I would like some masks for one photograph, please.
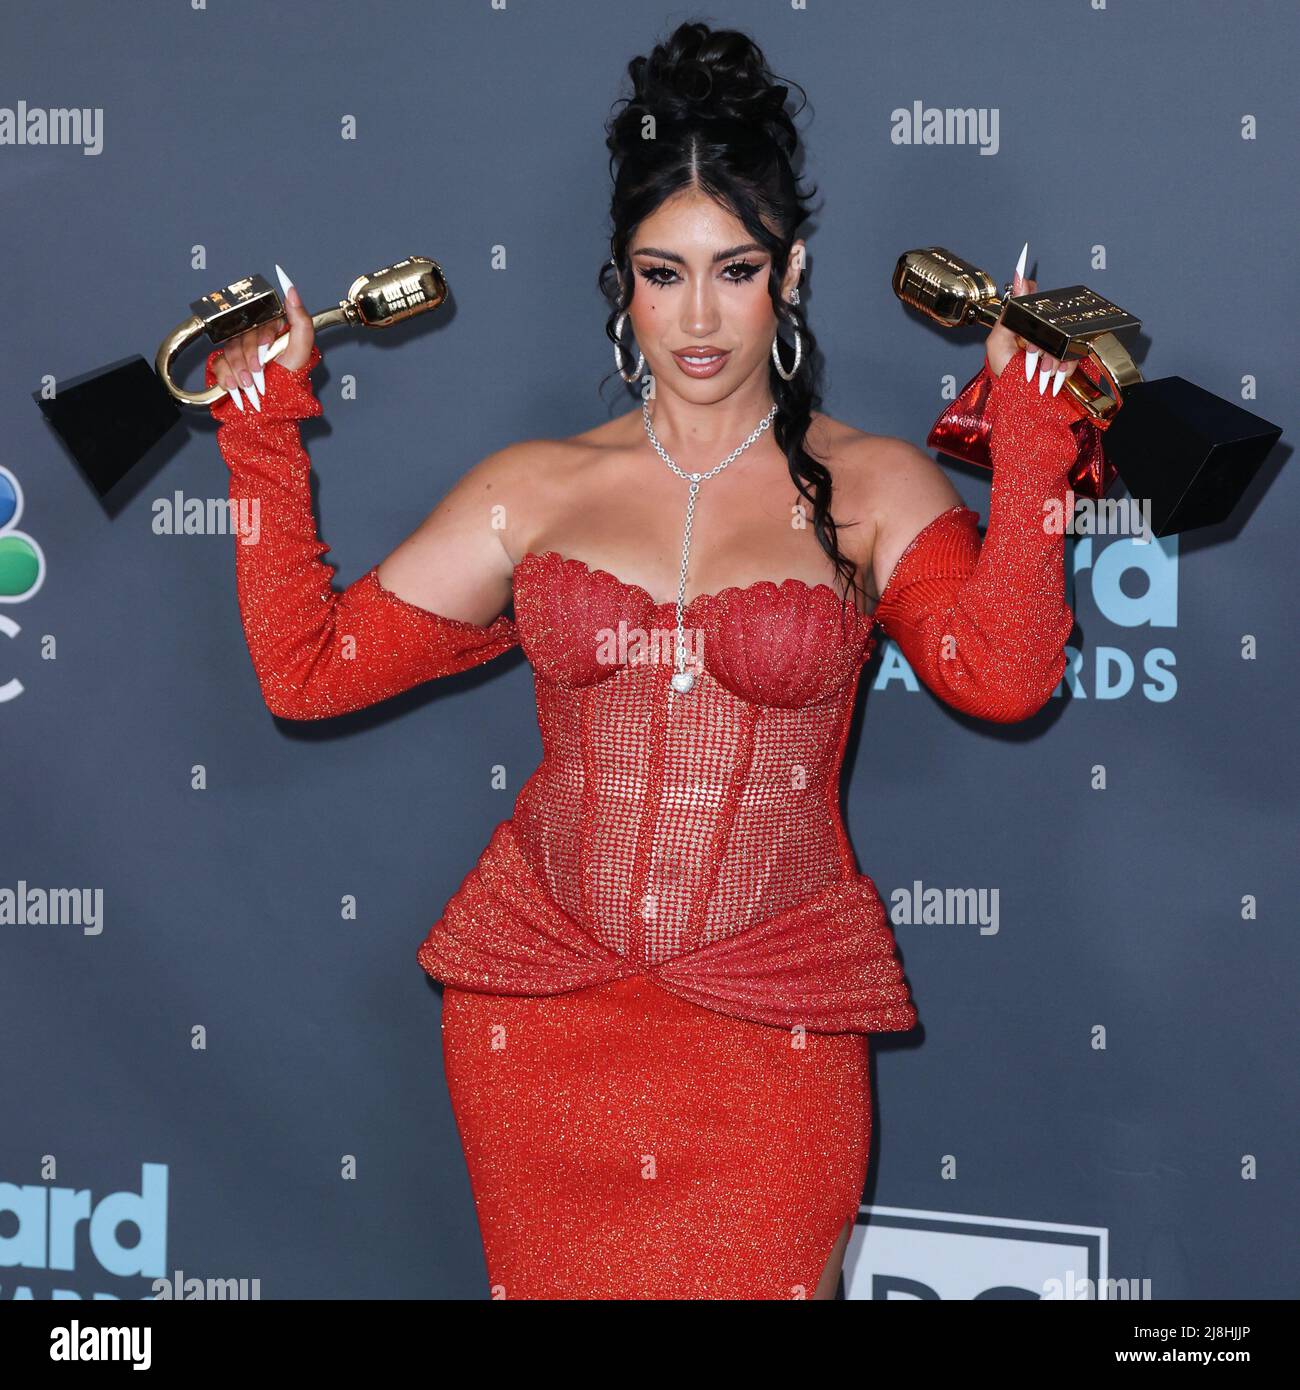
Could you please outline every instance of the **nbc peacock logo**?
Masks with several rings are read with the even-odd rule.
[[[23,512],[23,493],[17,478],[10,470],[0,464],[0,603],[20,603],[30,599],[40,588],[45,578],[46,566],[43,553],[36,540],[16,528]]]

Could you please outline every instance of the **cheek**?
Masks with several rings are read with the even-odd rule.
[[[629,309],[629,320],[633,334],[639,339],[643,338],[650,339],[657,333],[658,306],[642,298],[642,302]]]
[[[765,286],[755,288],[752,293],[745,295],[743,301],[736,304],[733,321],[742,335],[756,341],[764,341],[773,329],[773,311],[770,299]]]
[[[767,274],[764,270],[748,284],[735,287],[730,296],[730,311],[737,320],[753,325],[760,325],[772,315],[772,306],[767,287]]]

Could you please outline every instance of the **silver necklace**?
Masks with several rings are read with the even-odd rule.
[[[684,694],[689,693],[695,684],[696,672],[685,667],[684,598],[687,579],[689,552],[696,499],[702,482],[722,471],[770,427],[778,408],[775,404],[746,440],[726,458],[706,472],[687,472],[679,467],[658,441],[652,426],[648,399],[643,404],[643,419],[646,432],[651,444],[671,470],[690,484],[685,519],[678,589],[676,599],[676,627],[675,670],[671,680],[672,690]]]

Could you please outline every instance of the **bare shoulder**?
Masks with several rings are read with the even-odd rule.
[[[564,440],[532,438],[510,443],[483,456],[460,476],[418,527],[383,560],[379,573],[380,583],[408,601],[437,613],[476,624],[489,622],[502,612],[511,592],[513,570],[538,526],[544,524],[573,497],[565,488],[573,473],[574,444]]]
[[[877,514],[891,502],[903,496],[930,489],[953,489],[946,475],[929,453],[904,438],[866,432],[825,415],[816,415],[807,438],[811,451],[829,465],[837,498]]]
[[[826,463],[832,475],[835,518],[860,522],[867,531],[898,512],[908,513],[934,505],[940,507],[961,499],[944,471],[929,453],[906,439],[863,431],[827,416],[817,414],[806,438],[811,453]]]
[[[466,478],[473,478],[481,485],[495,484],[503,485],[528,479],[540,465],[556,462],[566,455],[568,441],[538,437],[511,442],[486,455],[467,472]]]
[[[624,440],[628,428],[615,419],[569,437],[533,437],[512,442],[482,458],[464,477],[461,484],[473,504],[494,508],[499,538],[512,563],[516,563],[531,549],[536,548],[538,537],[552,534],[573,510],[575,498],[591,495],[602,468]]]
[[[627,443],[627,416],[620,416],[568,437],[536,437],[513,442],[484,457],[473,471],[485,478],[502,482],[532,480],[542,473],[577,466],[598,452]]]
[[[505,563],[513,563],[512,543],[520,523],[534,508],[540,480],[555,469],[554,460],[564,454],[562,442],[543,438],[516,441],[486,454],[464,472],[443,496],[417,533],[422,540],[432,540],[445,547],[449,536],[472,532],[490,534],[494,542],[489,549]]]
[[[512,442],[486,455],[462,476],[460,487],[477,495],[489,492],[501,494],[518,504],[533,506],[545,500],[548,495],[562,492],[579,479],[583,469],[608,457],[611,452],[639,439],[640,413],[637,409],[569,437],[533,437]]]
[[[853,520],[850,554],[864,569],[864,582],[871,597],[877,599],[907,541],[931,519],[962,500],[946,473],[928,452],[912,442],[899,437],[865,432],[826,416],[815,416],[807,438],[832,471],[835,520]]]
[[[557,480],[572,457],[572,446],[567,440],[536,437],[511,442],[484,456],[463,475],[455,490],[464,501],[501,507],[517,516],[534,506],[547,489],[548,482]]]

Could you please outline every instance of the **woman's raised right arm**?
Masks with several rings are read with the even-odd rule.
[[[274,715],[295,720],[323,719],[374,704],[421,683],[481,664],[519,644],[515,625],[502,611],[510,591],[510,561],[487,515],[492,469],[472,469],[425,524],[383,563],[398,573],[431,554],[424,536],[442,541],[435,558],[440,571],[452,577],[437,590],[448,595],[450,606],[483,613],[484,622],[448,616],[403,598],[380,582],[378,565],[341,592],[331,586],[334,570],[320,559],[330,548],[318,539],[310,494],[310,460],[300,438],[300,421],[323,413],[308,377],[322,357],[313,340],[305,364],[290,370],[274,360],[264,366],[260,411],[249,401],[241,411],[229,393],[209,408],[218,423],[217,442],[229,469],[230,497],[236,518],[253,518],[236,540],[237,594],[246,640],[266,704]],[[205,385],[216,384],[219,350],[207,359]]]

